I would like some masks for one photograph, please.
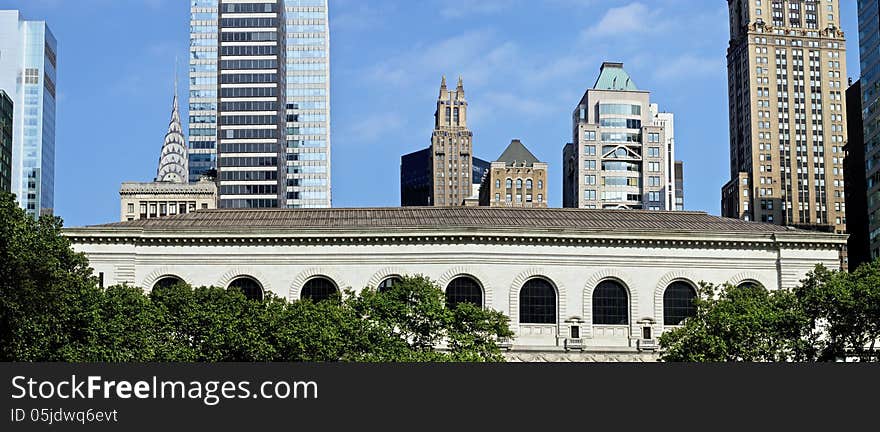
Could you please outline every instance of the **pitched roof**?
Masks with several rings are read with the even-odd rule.
[[[632,91],[638,91],[638,89],[628,73],[623,68],[623,63],[604,62],[601,68],[600,74],[593,88],[597,90]]]
[[[527,166],[531,167],[536,163],[540,163],[540,161],[524,146],[520,140],[513,140],[511,143],[497,160],[499,162],[505,162],[508,166],[519,165],[523,163]]]
[[[298,232],[333,230],[407,229],[412,230],[473,229],[555,232],[676,232],[728,234],[732,233],[765,234],[796,231],[791,228],[776,225],[723,218],[697,212],[668,212],[625,210],[546,209],[469,207],[444,208],[422,207],[398,208],[322,209],[202,210],[187,214],[103,225],[78,229],[88,231],[104,231],[108,229],[141,229],[147,232],[226,231],[294,230]]]

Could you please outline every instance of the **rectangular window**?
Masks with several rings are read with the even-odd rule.
[[[127,213],[132,214],[134,213],[135,208],[134,203],[128,203],[127,208],[128,209]]]
[[[594,131],[587,131],[585,134],[585,140],[588,141],[596,141],[596,132]]]

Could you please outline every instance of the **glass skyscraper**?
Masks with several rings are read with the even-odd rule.
[[[864,159],[866,167],[867,191],[867,207],[871,258],[880,258],[880,112],[877,107],[880,102],[880,12],[880,0],[858,0],[860,48],[862,124],[864,133],[863,142]]]
[[[0,11],[0,88],[8,94],[14,104],[12,160],[12,192],[16,194],[19,203],[30,215],[52,214],[54,206],[55,113],[56,99],[57,41],[44,21],[26,21],[17,10]]]
[[[191,0],[190,115],[189,163],[190,181],[196,181],[207,171],[216,170],[220,189],[219,204],[220,208],[314,208],[331,207],[330,193],[329,36],[327,0]]]

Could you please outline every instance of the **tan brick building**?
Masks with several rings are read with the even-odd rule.
[[[724,216],[840,233],[846,232],[843,165],[845,145],[847,141],[845,87],[847,78],[845,36],[839,28],[841,10],[837,0],[729,0],[731,38],[728,54],[730,132],[730,181],[722,189],[722,212]]]
[[[513,140],[500,157],[492,163],[488,174],[484,177],[480,190],[480,206],[502,207],[547,208],[547,164],[538,160],[519,140]]]

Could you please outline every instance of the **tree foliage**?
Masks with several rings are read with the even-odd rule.
[[[762,286],[736,287],[728,285],[720,288],[707,284],[702,284],[696,302],[696,316],[688,319],[682,327],[665,333],[660,338],[663,359],[667,361],[712,362],[746,361],[753,362],[785,361],[791,359],[800,359],[806,348],[801,339],[802,329],[810,323],[808,317],[796,307],[796,297],[789,291],[769,291]]]
[[[260,301],[249,300],[237,290],[208,287],[193,288],[184,283],[145,294],[141,289],[127,286],[100,289],[84,255],[75,253],[61,231],[61,219],[46,217],[36,220],[17,207],[11,195],[0,196],[0,361],[143,362],[263,362],[302,361],[418,362],[427,361],[504,361],[495,341],[511,335],[505,315],[469,305],[448,308],[442,289],[422,276],[407,277],[384,293],[368,288],[358,293],[349,291],[334,299],[319,302],[305,301],[290,302],[271,295]]]
[[[762,287],[717,287],[703,283],[696,303],[697,315],[687,320],[682,327],[664,333],[660,339],[663,361],[711,362],[734,361],[760,362],[783,361],[836,361],[852,358],[877,361],[880,336],[880,261],[862,266],[854,272],[831,271],[819,265],[793,290],[779,290],[769,291]]]

